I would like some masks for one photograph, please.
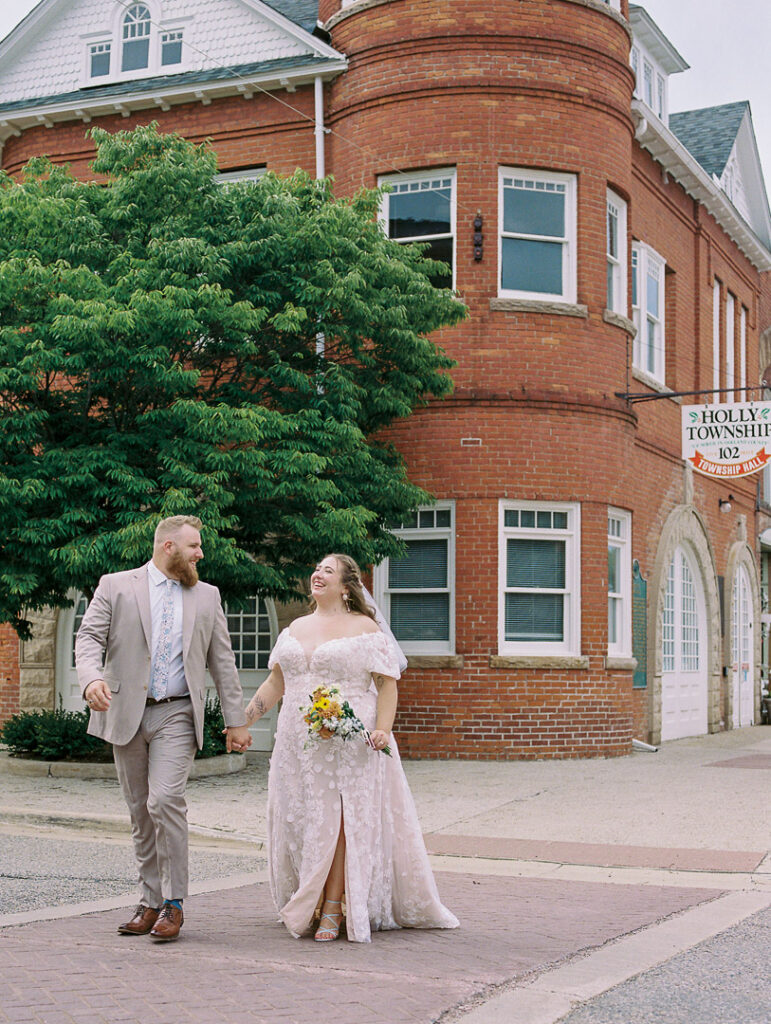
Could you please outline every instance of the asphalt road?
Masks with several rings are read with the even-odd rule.
[[[124,834],[100,834],[96,837],[85,830],[11,823],[0,825],[0,914],[35,911],[41,908],[126,895],[128,904],[136,892],[136,870],[130,837]],[[251,852],[246,844],[218,843],[192,834],[190,850],[190,877],[192,883],[260,870],[266,864],[257,852]]]
[[[583,1005],[562,1019],[558,1024],[769,1024],[771,1020],[771,909],[766,909],[715,937],[616,987]]]

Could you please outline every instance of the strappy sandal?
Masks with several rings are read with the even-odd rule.
[[[319,926],[316,931],[313,939],[318,942],[326,942],[333,941],[338,938],[343,916],[342,913],[342,906],[340,912],[330,913],[324,911],[323,906]],[[341,906],[341,901],[325,900],[324,906],[335,904]],[[324,925],[325,918],[329,923],[329,925]]]

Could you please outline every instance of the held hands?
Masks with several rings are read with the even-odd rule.
[[[92,711],[103,712],[108,710],[112,697],[111,689],[103,679],[98,679],[91,682],[86,688],[84,692],[84,697],[88,706]]]
[[[252,737],[246,725],[238,727],[226,727],[223,731],[226,737],[226,747],[228,753],[235,752],[244,752],[252,745]]]

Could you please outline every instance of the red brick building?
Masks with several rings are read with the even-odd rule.
[[[87,124],[119,129],[153,120],[194,140],[212,139],[224,177],[255,177],[265,169],[334,175],[338,194],[390,181],[381,219],[392,237],[424,240],[453,267],[453,285],[469,306],[469,319],[440,338],[457,363],[454,395],[395,425],[390,433],[416,479],[438,499],[401,526],[410,556],[374,571],[374,589],[410,659],[396,728],[409,755],[502,758],[624,754],[635,737],[654,742],[757,722],[763,661],[762,550],[771,533],[771,509],[758,474],[722,483],[693,472],[680,453],[682,392],[716,390],[711,402],[739,401],[771,363],[771,220],[747,103],[669,116],[668,79],[688,66],[643,9],[618,0],[396,0],[115,0],[43,0],[0,46],[0,131],[3,167],[12,174],[41,152],[86,177],[92,153]],[[35,641],[20,645],[8,631],[0,632],[0,716],[23,707],[78,703],[71,667],[71,639],[83,602],[68,612],[38,615]],[[264,677],[267,649],[289,611],[255,599],[253,610],[230,617],[246,690]],[[269,724],[257,743],[270,746]]]

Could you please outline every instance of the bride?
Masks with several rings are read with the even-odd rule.
[[[249,726],[283,698],[269,773],[268,802],[269,866],[271,891],[282,921],[296,938],[309,932],[322,895],[321,918],[314,937],[319,942],[338,938],[345,894],[345,927],[348,940],[368,943],[372,929],[458,927],[458,920],[441,904],[427,857],[415,809],[391,731],[396,710],[399,669],[396,645],[378,628],[373,610],[366,603],[357,565],[348,555],[332,554],[322,559],[311,576],[311,614],[296,620],[279,635],[269,661],[270,674],[246,707]],[[317,687],[337,686],[369,733],[368,743],[361,733],[346,740],[311,738],[301,710]]]

